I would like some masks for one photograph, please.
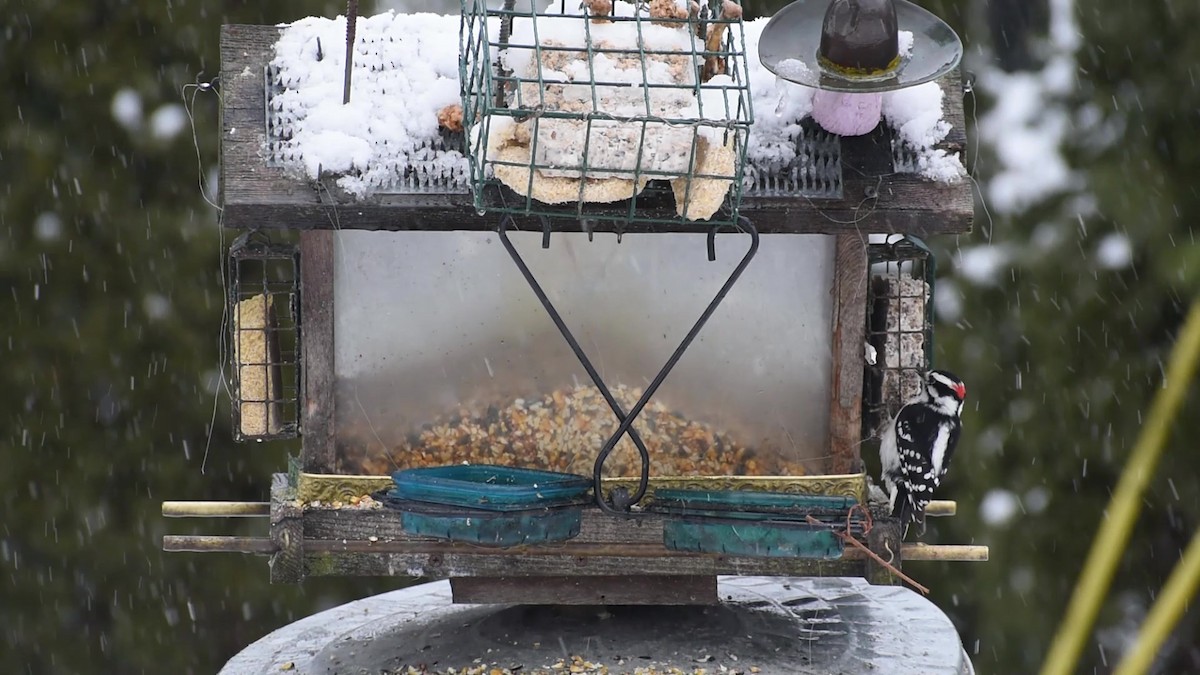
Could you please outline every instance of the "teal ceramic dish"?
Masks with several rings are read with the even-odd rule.
[[[518,511],[585,502],[592,484],[590,479],[572,474],[481,464],[407,469],[393,473],[395,488],[388,494],[397,499],[493,511]]]

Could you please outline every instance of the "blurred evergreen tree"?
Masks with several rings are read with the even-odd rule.
[[[1,34],[4,98],[0,126],[0,278],[9,290],[1,294],[0,439],[4,460],[0,473],[0,672],[211,673],[244,645],[284,623],[350,597],[380,590],[378,583],[311,581],[301,589],[268,585],[265,559],[228,555],[161,554],[163,499],[265,499],[270,473],[285,466],[286,445],[237,445],[231,442],[227,402],[214,412],[222,306],[220,266],[223,245],[215,210],[204,203],[198,179],[217,163],[217,96],[209,91],[195,97],[197,155],[183,97],[184,86],[217,75],[219,32],[222,23],[272,23],[344,12],[345,4],[326,1],[230,3],[190,0],[127,2],[10,2]],[[245,534],[265,529],[263,522],[229,521],[206,531]],[[186,521],[173,521],[171,532],[199,531]]]
[[[301,588],[270,586],[262,559],[160,553],[162,499],[265,499],[269,474],[283,466],[287,444],[237,446],[230,441],[226,408],[212,409],[218,379],[222,236],[197,180],[216,164],[216,96],[202,92],[195,98],[198,163],[181,93],[186,84],[215,76],[221,23],[272,23],[344,11],[343,3],[314,0],[227,5],[204,0],[39,3],[26,0],[8,8],[0,70],[7,93],[0,122],[0,277],[11,290],[2,295],[0,397],[3,525],[0,529],[0,670],[7,672],[213,672],[234,652],[275,627],[328,606],[400,583],[310,580]],[[981,207],[976,232],[956,242],[934,241],[942,250],[942,295],[962,308],[938,325],[939,362],[966,378],[971,396],[962,448],[944,495],[960,501],[960,516],[931,523],[928,541],[990,543],[988,564],[912,564],[909,571],[934,586],[934,600],[954,617],[980,673],[1035,672],[1062,614],[1096,526],[1162,376],[1161,364],[1200,281],[1200,253],[1192,225],[1200,216],[1200,92],[1195,85],[1200,59],[1200,7],[1191,2],[1135,3],[1101,0],[1076,9],[1083,40],[1066,109],[1070,127],[1064,152],[1082,185],[994,220]],[[1193,395],[1163,461],[1081,672],[1106,672],[1200,521],[1197,459],[1190,446],[1200,406]],[[923,4],[953,23],[969,47],[990,42],[1008,70],[1038,62],[1037,40],[1022,32],[1046,19],[1041,9],[1011,14],[1013,3],[944,1]],[[1161,673],[1200,672],[1195,610],[1191,611],[1163,658]],[[965,268],[980,250],[1004,262],[991,278]],[[998,160],[986,147],[975,176],[986,185]],[[749,0],[748,14],[770,14],[782,0]],[[257,524],[230,522],[212,531],[249,534]],[[174,521],[172,533],[209,529]],[[1117,264],[1127,240],[1131,264]]]
[[[1037,117],[1065,115],[1064,155],[1074,175],[1069,184],[1028,208],[999,213],[977,208],[977,231],[957,242],[940,242],[945,277],[939,289],[962,309],[938,326],[939,362],[966,378],[970,394],[961,449],[945,493],[959,501],[959,517],[937,524],[935,538],[991,544],[990,563],[911,566],[920,579],[936,580],[934,600],[954,616],[980,673],[1036,673],[1055,633],[1113,489],[1164,375],[1163,366],[1188,307],[1200,289],[1200,249],[1193,226],[1200,214],[1200,142],[1200,92],[1194,84],[1200,73],[1200,7],[1193,2],[1129,3],[1105,0],[1091,3],[1051,3],[1073,11],[1081,39],[1072,68],[1042,78],[1069,77],[1061,105],[1037,110]],[[1144,509],[1078,672],[1108,672],[1118,659],[1200,521],[1199,465],[1193,446],[1200,417],[1200,397],[1190,396],[1145,501]],[[1200,672],[1200,635],[1192,609],[1161,658],[1161,673]],[[975,176],[987,187],[1001,161],[987,145]],[[983,90],[987,110],[996,106],[995,97],[1016,96],[1024,92]],[[1029,45],[1037,62],[1045,34],[1013,40]],[[994,275],[981,274],[979,263],[1000,261]],[[1034,164],[1025,176],[1041,181],[1043,165]],[[1020,57],[999,63],[1012,67],[1027,62]]]

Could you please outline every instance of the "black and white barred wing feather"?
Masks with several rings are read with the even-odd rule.
[[[931,407],[919,404],[910,404],[903,407],[888,431],[894,440],[894,448],[884,448],[883,454],[885,483],[887,484],[893,516],[898,517],[902,523],[924,522],[925,507],[948,471],[961,428],[958,418],[939,414]]]

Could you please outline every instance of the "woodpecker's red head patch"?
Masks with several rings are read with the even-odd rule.
[[[954,396],[958,400],[965,400],[966,388],[962,380],[952,373],[942,370],[934,370],[929,372],[928,379],[929,384],[938,390]]]

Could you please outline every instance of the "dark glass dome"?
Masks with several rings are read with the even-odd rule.
[[[894,69],[899,65],[898,28],[896,10],[893,0],[833,0],[826,11],[822,25],[818,54],[819,62],[822,67],[847,76],[871,75]]]

